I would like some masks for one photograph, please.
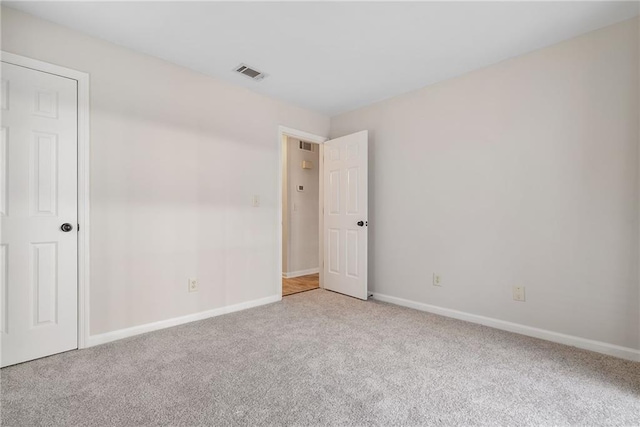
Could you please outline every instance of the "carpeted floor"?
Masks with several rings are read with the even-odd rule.
[[[1,370],[2,426],[64,425],[69,426],[194,425],[540,425],[640,425],[640,364],[374,301],[364,302],[319,289],[287,297],[282,302],[168,329],[80,351],[73,351]]]

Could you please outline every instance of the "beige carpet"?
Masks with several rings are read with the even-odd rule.
[[[640,426],[640,364],[374,301],[364,302],[319,289],[286,297],[282,302],[152,333],[80,351],[74,351],[1,370],[2,426],[21,426],[248,425],[499,425],[503,426],[602,425]]]

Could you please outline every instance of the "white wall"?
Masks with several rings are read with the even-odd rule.
[[[271,99],[151,57],[128,50],[5,7],[2,11],[2,50],[91,73],[91,240],[91,334],[97,334],[279,294],[278,237],[278,124],[320,135],[328,135],[329,121],[327,117]],[[196,293],[187,293],[188,277],[198,277],[200,290]],[[252,208],[253,194],[260,196],[261,207]]]
[[[314,151],[310,152],[299,149],[299,139],[288,138],[287,147],[286,200],[287,220],[288,224],[287,235],[282,237],[288,240],[286,245],[282,244],[287,248],[287,259],[286,269],[282,271],[288,275],[319,268],[319,145],[313,144]],[[302,169],[302,161],[310,161],[313,165],[313,169]],[[297,185],[303,185],[305,191],[301,192],[297,191]]]
[[[640,348],[638,259],[639,195],[638,20],[631,20],[432,86],[335,117],[331,124],[333,138],[364,129],[370,130],[369,283],[370,291],[636,349]],[[526,303],[512,301],[513,285],[526,286]],[[442,274],[443,287],[431,285],[431,272]]]

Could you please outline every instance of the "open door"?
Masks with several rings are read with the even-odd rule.
[[[324,288],[333,291],[361,299],[366,300],[368,295],[367,291],[368,189],[368,131],[356,133],[325,142],[324,149]]]

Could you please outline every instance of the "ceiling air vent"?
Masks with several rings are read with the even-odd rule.
[[[254,80],[259,81],[265,78],[266,74],[256,70],[244,64],[241,64],[233,70],[248,77]]]
[[[313,146],[314,144],[308,142],[300,141],[299,146],[300,149],[303,150],[312,152],[314,151]]]

